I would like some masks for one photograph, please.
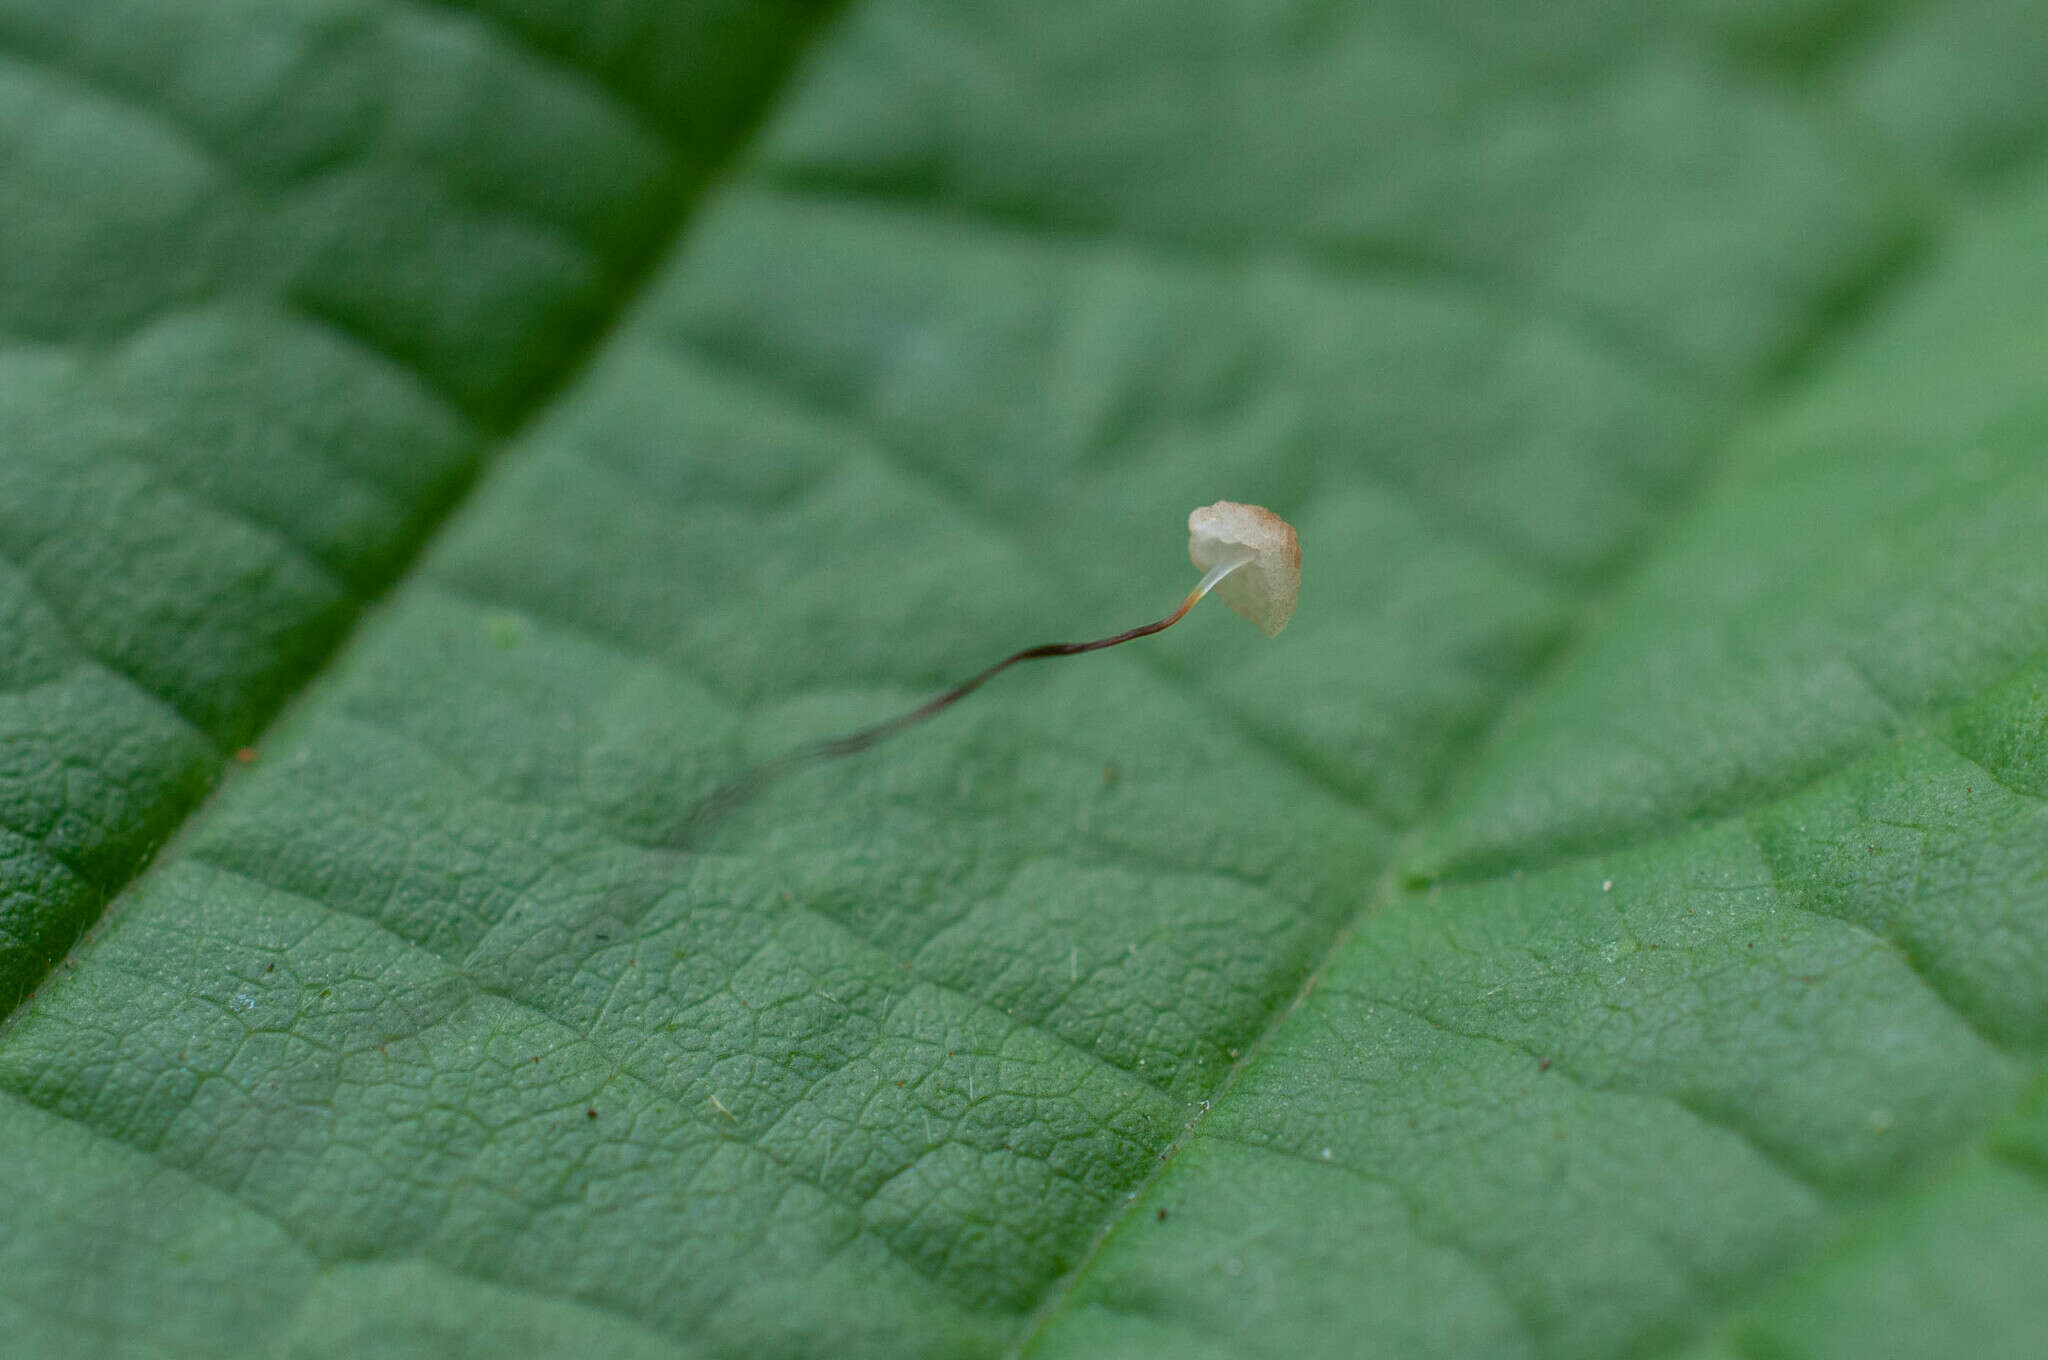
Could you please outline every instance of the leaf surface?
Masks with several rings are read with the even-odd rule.
[[[1257,1355],[1756,1356],[2038,1354],[2048,1324],[2048,619],[2048,50],[2026,4],[1570,7],[1517,17],[1487,6],[850,5],[130,3],[111,9],[0,3],[0,902],[0,1316],[35,1354]],[[1188,584],[1179,517],[1219,497],[1271,504],[1301,528],[1307,593],[1275,643],[1217,609],[1137,646],[1011,673],[967,704],[858,758],[798,771],[716,821],[694,813],[726,780],[798,743],[889,716],[1019,645],[1112,632],[1162,613]]]

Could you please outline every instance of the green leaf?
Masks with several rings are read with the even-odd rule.
[[[2039,1355],[2048,1326],[2048,459],[2048,32],[2026,2],[1627,6],[1003,4],[312,0],[0,0],[0,1328],[33,1355],[1531,1356]],[[1101,635],[1159,616],[1189,585],[1180,518],[1220,497],[1271,504],[1302,530],[1307,593],[1274,643],[1211,604],[1164,637],[1019,671],[873,752],[796,772],[716,821],[694,813],[727,780],[799,743],[891,716],[1019,645]]]

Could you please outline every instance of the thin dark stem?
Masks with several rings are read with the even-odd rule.
[[[681,845],[692,843],[717,821],[754,798],[774,782],[810,765],[859,753],[908,728],[937,715],[1013,665],[1030,660],[1077,655],[1112,647],[1161,632],[1179,622],[1226,572],[1211,571],[1173,611],[1159,620],[1107,637],[1079,643],[1044,644],[1015,652],[908,712],[848,734],[801,745],[735,777],[711,793],[694,808],[674,842]]]

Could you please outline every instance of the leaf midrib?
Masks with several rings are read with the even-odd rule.
[[[837,7],[827,6],[808,17],[808,26],[783,49],[778,72],[739,133],[697,178],[680,178],[666,203],[667,219],[617,279],[606,312],[507,423],[495,432],[446,393],[433,374],[357,336],[350,335],[446,400],[483,434],[477,457],[445,487],[441,503],[416,526],[412,541],[390,559],[385,580],[369,589],[346,589],[350,616],[292,689],[255,713],[248,741],[254,747],[312,694],[426,556],[509,450],[548,415],[622,330],[679,245],[699,205],[713,198],[741,162],[777,108],[777,96],[832,27]],[[170,858],[226,787],[228,755],[208,732],[193,728],[217,754],[212,789],[183,812],[174,830],[119,871],[88,881],[101,896],[99,912],[65,951],[38,974],[23,980],[21,1001],[0,1019],[0,1040],[31,1010],[44,983],[60,967],[70,965],[157,864]],[[625,115],[633,126],[658,137],[674,168],[686,171],[693,161],[680,141],[653,125],[639,107],[588,72],[528,42],[514,30],[472,14],[496,40],[557,72],[573,72],[579,84]],[[174,116],[119,83],[88,80],[64,66],[51,67],[99,96],[121,101],[174,130],[213,161],[227,167],[219,153]],[[171,700],[123,674],[122,678],[191,727],[193,723]],[[428,0],[400,0],[444,19],[445,11]],[[20,59],[43,63],[48,55],[23,50]],[[59,611],[52,611],[67,634],[73,630]],[[320,324],[339,327],[332,319],[321,315]]]

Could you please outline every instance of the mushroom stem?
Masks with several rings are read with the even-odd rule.
[[[800,762],[855,754],[910,726],[936,715],[1009,667],[1023,661],[1093,652],[1155,634],[1176,624],[1223,579],[1252,560],[1252,553],[1247,552],[1211,567],[1177,607],[1162,619],[1106,637],[1079,643],[1044,644],[1016,652],[904,714],[844,736],[823,740],[801,748],[782,759],[798,758]]]
[[[1044,644],[1018,651],[944,691],[910,711],[844,735],[803,744],[733,778],[705,798],[691,814],[678,841],[686,844],[715,820],[745,803],[774,781],[812,764],[859,753],[903,730],[932,717],[959,701],[1011,666],[1029,660],[1076,655],[1112,647],[1164,631],[1175,624],[1222,581],[1256,559],[1251,549],[1236,549],[1213,564],[1173,611],[1158,620],[1119,633],[1085,642]]]

